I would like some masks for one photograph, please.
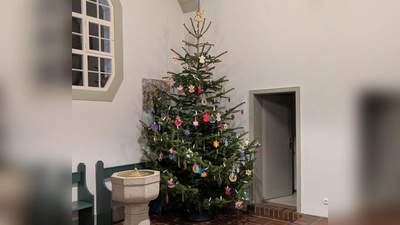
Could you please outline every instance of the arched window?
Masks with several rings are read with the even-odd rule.
[[[73,99],[88,100],[112,101],[123,79],[122,56],[122,14],[121,5],[119,0],[72,0],[72,95]]]

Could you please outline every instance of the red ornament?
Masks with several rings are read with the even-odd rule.
[[[207,114],[203,114],[203,121],[205,122],[209,122],[210,120],[210,114],[206,113]]]
[[[230,190],[232,189],[228,187],[230,186],[227,186],[225,189],[225,193],[226,195],[230,195],[231,194]]]

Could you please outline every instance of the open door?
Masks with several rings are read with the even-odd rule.
[[[293,169],[294,155],[293,143],[295,131],[294,121],[295,105],[295,97],[294,93],[286,93],[282,94],[266,94],[262,96],[262,122],[263,148],[266,154],[265,158],[266,172],[266,184],[264,188],[266,188],[266,194],[264,197],[265,200],[276,198],[293,194],[294,184],[294,173]]]

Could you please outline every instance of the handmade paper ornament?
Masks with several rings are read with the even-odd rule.
[[[193,153],[191,150],[192,149],[188,149],[186,152],[186,156],[187,158],[191,158],[191,157]]]
[[[201,101],[202,106],[203,105],[207,105],[207,100],[204,96]]]
[[[238,209],[242,209],[243,207],[243,201],[239,200],[236,202],[235,203],[235,208]]]
[[[221,121],[221,114],[218,112],[216,115],[216,121],[219,121],[217,122]]]
[[[203,171],[205,172],[201,173],[201,177],[205,178],[207,176],[208,172],[207,171]]]
[[[172,179],[170,179],[166,182],[168,182],[168,188],[172,188],[170,189],[175,188],[176,181],[171,178]]]
[[[209,71],[209,67],[208,64],[205,68],[205,71],[208,72]]]
[[[193,122],[193,126],[197,127],[198,125],[199,127],[199,123],[195,117],[195,120]]]
[[[246,175],[249,176],[251,176],[252,172],[252,170],[248,169],[246,171]]]
[[[250,140],[246,139],[244,141],[244,145],[246,148],[249,144],[249,141]]]
[[[228,142],[228,139],[225,139],[224,143],[227,148],[229,144]]]
[[[178,128],[182,125],[183,121],[181,120],[180,116],[177,116],[175,120],[175,124]]]
[[[237,175],[232,171],[229,176],[229,180],[232,182],[235,182],[237,179]]]
[[[169,77],[168,79],[168,83],[171,87],[174,86],[175,82],[172,77]]]
[[[192,169],[194,173],[198,173],[199,167],[199,166],[195,163],[192,168]]]
[[[205,122],[209,122],[210,120],[210,115],[208,113],[204,113],[206,114],[203,114],[203,121]]]
[[[216,121],[216,117],[215,119],[214,115],[211,115],[210,119],[210,123],[215,123]]]
[[[163,158],[163,153],[161,151],[159,154],[159,158],[158,158],[160,162]]]
[[[203,21],[202,19],[202,15],[204,12],[204,10],[201,11],[199,8],[196,10],[196,16],[192,19],[197,22],[201,22]]]
[[[170,152],[169,157],[171,160],[175,160],[176,158],[176,151],[172,148],[168,151]]]
[[[200,174],[204,173],[205,171],[205,169],[201,167],[200,166],[197,173]]]
[[[258,141],[255,145],[255,150],[257,150],[257,151],[261,150],[261,145]]]
[[[221,127],[222,125],[222,121],[218,121],[217,123],[217,127]]]
[[[180,84],[177,88],[178,92],[178,94],[182,94],[183,90],[183,86],[181,85]]]
[[[187,136],[191,135],[190,134],[190,130],[189,129],[185,129],[184,134]]]
[[[223,66],[225,62],[224,61],[222,58],[221,62],[222,66]]]
[[[241,198],[243,200],[247,200],[245,201],[249,200],[249,193],[246,189],[245,191],[243,191]]]
[[[172,59],[172,61],[175,65],[177,63],[178,59],[178,57],[177,56],[173,56]]]
[[[226,188],[225,186],[225,193],[226,195],[230,195],[231,194],[230,190],[231,192],[231,187],[230,189],[228,185]]]
[[[159,126],[154,122],[151,127],[152,127],[153,131],[157,131],[159,128]]]
[[[202,55],[199,57],[199,61],[201,64],[205,63],[205,59],[204,55]]]
[[[223,128],[223,130],[227,130],[228,128],[228,124],[224,123]]]
[[[217,179],[218,186],[220,187],[222,183],[222,177],[221,179],[220,174]]]
[[[199,85],[197,91],[198,89],[198,94],[201,94],[203,92],[202,88],[203,87]]]
[[[215,140],[213,143],[213,146],[216,148],[220,146],[219,142],[217,141],[219,140]]]
[[[194,93],[195,91],[195,86],[191,85],[187,88],[189,88],[189,93]]]

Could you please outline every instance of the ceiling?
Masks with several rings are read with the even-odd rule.
[[[187,13],[196,11],[197,7],[197,0],[178,0],[179,3],[183,13]]]

